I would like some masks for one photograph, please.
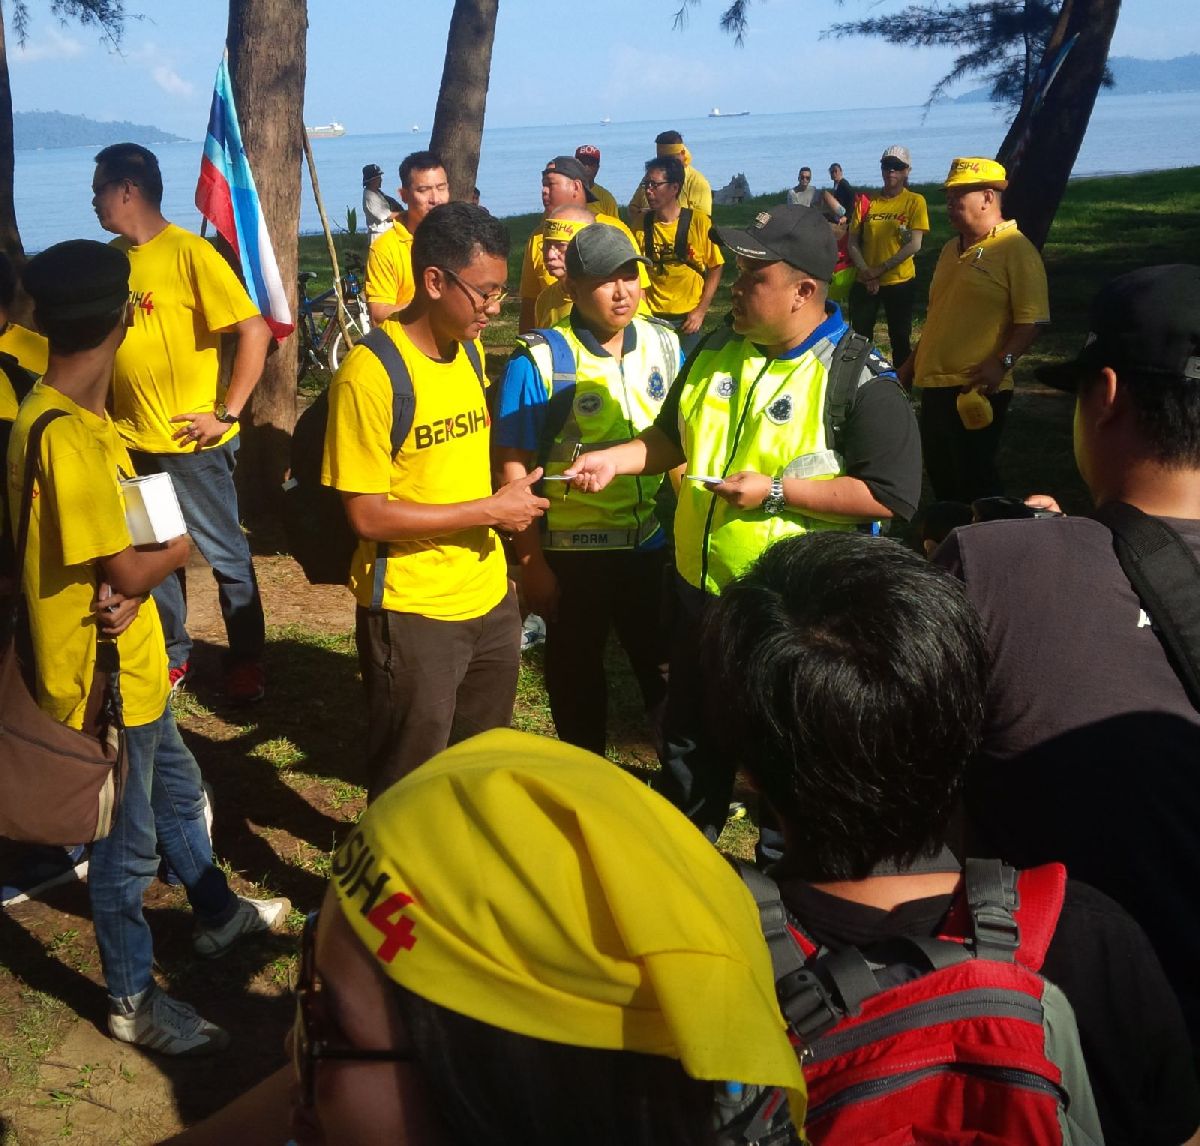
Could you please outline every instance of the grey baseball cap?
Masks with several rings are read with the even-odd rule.
[[[567,247],[566,254],[566,265],[567,275],[572,278],[591,277],[607,277],[630,262],[637,262],[649,265],[649,260],[639,253],[627,235],[616,227],[607,224],[597,223],[586,227],[575,235]]]

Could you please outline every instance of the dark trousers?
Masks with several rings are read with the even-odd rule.
[[[969,503],[978,498],[998,495],[1003,492],[996,461],[1001,434],[1013,391],[998,392],[990,396],[993,412],[993,422],[981,430],[967,430],[957,412],[958,387],[922,389],[919,422],[924,462],[936,500]]]
[[[521,623],[515,590],[510,586],[505,598],[485,616],[467,621],[441,621],[414,614],[385,610],[375,613],[360,606],[356,614],[356,641],[368,705],[367,745],[368,797],[372,801],[395,782],[451,744],[492,728],[510,725],[519,669]]]
[[[670,652],[670,669],[660,757],[662,767],[650,785],[685,814],[715,844],[727,820],[737,769],[734,759],[720,749],[716,728],[721,718],[718,700],[712,693],[700,663],[700,638],[707,613],[716,600],[677,577],[674,624]],[[755,855],[760,867],[779,860],[783,853],[783,837],[774,813],[763,800],[759,810],[759,838]]]
[[[604,658],[609,630],[613,628],[634,672],[656,738],[667,686],[661,668],[667,653],[661,634],[661,598],[663,573],[668,553],[665,547],[651,552],[624,550],[581,552],[546,551],[545,558],[558,580],[560,592],[556,619],[546,619],[545,684],[559,739],[604,756],[606,745],[607,691]]]
[[[917,280],[911,279],[905,282],[880,287],[876,294],[871,294],[861,283],[855,283],[850,292],[850,320],[854,332],[872,339],[879,308],[883,306],[891,350],[891,361],[898,366],[903,364],[911,354],[911,333]]]

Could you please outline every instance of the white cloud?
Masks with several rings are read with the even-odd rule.
[[[193,84],[183,78],[171,68],[164,64],[158,64],[151,69],[151,75],[155,83],[167,94],[186,98],[191,96],[195,90]]]
[[[66,35],[59,30],[52,28],[47,30],[42,37],[35,41],[31,40],[22,46],[18,46],[12,57],[17,63],[26,63],[74,58],[83,54],[85,50],[84,45],[79,41]]]

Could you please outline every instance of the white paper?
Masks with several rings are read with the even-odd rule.
[[[685,480],[693,480],[707,485],[712,484],[722,484],[725,480],[723,477],[710,475],[684,474]]]
[[[169,473],[158,473],[120,481],[125,501],[126,520],[133,546],[162,543],[184,534],[187,531]]]

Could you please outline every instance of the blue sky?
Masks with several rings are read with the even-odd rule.
[[[821,41],[819,31],[833,21],[901,6],[901,0],[848,0],[840,6],[803,0],[762,0],[751,7],[751,31],[741,49],[717,25],[722,0],[706,0],[692,8],[684,30],[672,30],[673,13],[682,0],[609,0],[601,5],[501,0],[486,123],[491,127],[592,122],[609,115],[614,121],[699,116],[714,106],[761,113],[846,107],[882,107],[919,104],[950,61],[948,52],[894,48],[869,40]],[[153,5],[126,0],[131,18],[120,51],[101,41],[94,30],[56,23],[35,1],[28,45],[20,50],[8,28],[14,110],[52,110],[155,125],[191,139],[203,136],[214,75],[225,35],[227,0],[167,0]],[[334,4],[333,0],[309,0],[307,123],[340,120],[351,133],[387,132],[431,125],[452,4],[447,0],[419,5]],[[1124,0],[1112,54],[1164,58],[1200,51],[1200,4],[1173,0]]]

